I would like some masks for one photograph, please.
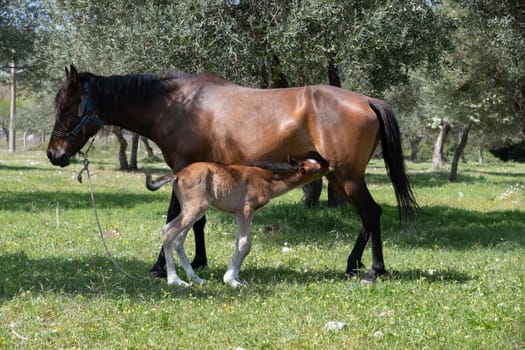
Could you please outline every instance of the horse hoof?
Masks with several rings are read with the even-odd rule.
[[[206,268],[208,266],[207,264],[207,260],[205,259],[198,259],[196,258],[191,264],[191,265],[194,270],[202,268]]]
[[[355,276],[359,274],[359,270],[365,268],[365,265],[360,261],[355,261],[357,262],[349,263],[348,263],[346,272],[347,276]]]
[[[375,283],[376,282],[376,278],[375,276],[367,275],[361,279],[361,283],[364,285],[371,285]]]
[[[167,273],[165,269],[162,267],[158,266],[154,266],[149,272],[150,276],[154,278],[159,278],[163,279],[167,277]]]

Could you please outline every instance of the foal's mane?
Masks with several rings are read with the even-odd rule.
[[[277,174],[285,174],[297,171],[299,168],[299,164],[292,164],[284,162],[277,162],[259,161],[255,161],[247,164],[248,166],[257,167],[267,170],[271,171]]]

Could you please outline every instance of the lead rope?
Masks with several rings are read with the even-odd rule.
[[[101,226],[99,218],[95,199],[93,189],[89,167],[88,168],[89,162],[87,155],[93,144],[95,138],[93,138],[89,146],[85,152],[79,151],[79,155],[83,157],[83,168],[79,172],[77,176],[77,180],[82,184],[82,173],[86,172],[90,189],[90,193],[94,211],[96,222],[101,240],[103,244],[106,253],[109,259],[110,259],[117,270],[129,278],[138,281],[146,280],[146,278],[140,278],[132,275],[123,269],[113,257],[108,248]]]

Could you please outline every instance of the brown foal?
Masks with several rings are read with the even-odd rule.
[[[206,212],[212,205],[222,211],[236,214],[237,228],[236,243],[233,258],[223,278],[225,284],[235,288],[242,285],[239,276],[241,264],[251,249],[250,226],[255,212],[266,204],[272,199],[298,186],[312,181],[328,173],[328,166],[324,163],[310,159],[286,163],[260,163],[255,166],[233,165],[220,165],[215,163],[199,162],[191,164],[176,174],[166,175],[154,180],[147,173],[146,178],[146,187],[153,191],[169,182],[173,182],[173,190],[181,206],[181,211],[178,216],[163,227],[163,245],[166,256],[167,275],[168,283],[183,286],[190,285],[178,276],[175,270],[173,256],[173,248],[177,254],[189,280],[198,283],[207,282],[197,276],[185,253],[184,244],[188,232],[195,222],[204,216]]]

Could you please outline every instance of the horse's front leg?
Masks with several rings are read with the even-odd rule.
[[[205,216],[201,216],[203,217],[197,221],[193,226],[194,235],[195,241],[195,255],[193,261],[191,265],[194,269],[203,268],[207,267],[207,257],[205,244],[205,240],[204,229],[206,222]]]
[[[223,278],[224,283],[230,287],[237,288],[243,285],[243,282],[239,279],[240,268],[243,261],[250,251],[251,249],[250,224],[254,214],[250,209],[245,212],[236,213],[237,229],[235,251],[231,262]]]

